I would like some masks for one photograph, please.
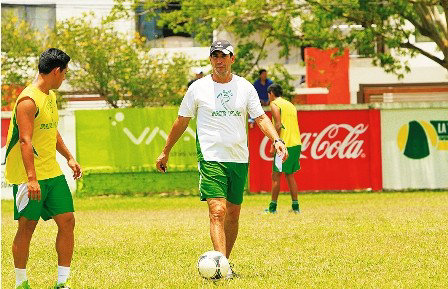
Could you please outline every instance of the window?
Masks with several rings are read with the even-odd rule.
[[[1,4],[2,22],[5,16],[11,13],[16,16],[21,20],[24,20],[30,24],[32,28],[40,32],[44,33],[48,29],[52,29],[55,27],[56,19],[56,5],[41,5],[7,4]]]
[[[140,6],[136,9],[137,21],[137,30],[140,34],[145,37],[149,40],[154,40],[167,37],[174,36],[180,36],[189,38],[193,37],[187,33],[175,33],[170,29],[166,26],[162,27],[157,27],[157,21],[159,20],[159,16],[156,16],[150,19],[147,16],[142,6]],[[180,6],[179,3],[169,3],[168,7],[156,10],[157,14],[161,13],[174,11],[176,10],[180,10]]]

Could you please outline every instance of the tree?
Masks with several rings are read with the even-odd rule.
[[[37,62],[38,56],[42,48],[42,39],[38,32],[32,29],[28,23],[20,20],[12,14],[7,14],[2,16],[1,56],[1,69],[2,83],[1,87],[2,95],[2,110],[12,110],[17,97],[26,85],[31,82],[36,72],[33,68],[37,66]]]
[[[215,1],[209,0],[157,1],[153,1],[149,0],[144,2],[135,0],[132,5],[128,5],[129,1],[115,0],[116,4],[110,16],[111,20],[133,17],[132,11],[136,11],[138,7],[143,10],[148,18],[157,17],[159,27],[167,26],[176,33],[181,32],[186,32],[195,36],[195,39],[204,46],[209,46],[212,40],[210,37],[215,30],[219,30],[224,28],[241,38],[236,47],[236,62],[232,68],[234,72],[247,78],[253,82],[258,76],[258,70],[265,67],[259,67],[259,61],[268,57],[264,46],[270,41],[274,41],[272,32],[264,34],[263,27],[260,23],[251,23],[248,25],[242,22],[236,22],[243,20],[235,16],[244,14],[243,9],[259,9],[259,1],[249,0],[252,4],[248,3],[244,3],[248,8],[242,7],[239,3],[232,0],[219,0]],[[294,87],[291,85],[294,79],[282,65],[276,64],[269,68],[269,74],[271,79],[282,85],[286,97],[293,96]],[[263,39],[262,43],[250,39],[250,36],[261,31],[263,35]],[[264,21],[263,18],[267,13],[253,10],[253,13],[257,14],[257,21]],[[172,9],[168,12],[161,8],[176,7],[181,8],[177,11]],[[251,20],[250,11],[248,10],[247,15]],[[287,55],[286,51],[282,51],[282,55]],[[279,2],[279,0],[273,0]]]
[[[50,47],[57,47],[68,53],[71,58],[67,80],[72,89],[81,93],[98,94],[103,97],[111,107],[118,107],[120,99],[124,101],[131,106],[150,106],[180,103],[186,91],[189,74],[191,67],[199,64],[180,54],[168,59],[165,55],[151,56],[143,38],[136,35],[131,39],[126,35],[118,33],[114,30],[109,18],[105,19],[98,25],[92,24],[95,18],[94,14],[86,14],[81,17],[73,18],[57,23],[54,31],[48,31],[44,37],[36,31],[25,21],[21,21],[13,15],[8,15],[2,19],[2,109],[11,110],[17,97],[23,88],[32,81],[36,74],[38,58],[42,51]],[[58,104],[63,102],[62,95],[58,94]]]
[[[175,31],[183,31],[195,35],[197,41],[209,44],[207,37],[214,30],[225,30],[238,37],[238,49],[237,54],[241,63],[235,67],[244,73],[249,74],[257,67],[260,60],[267,57],[266,43],[277,43],[281,48],[279,57],[289,55],[291,48],[311,46],[324,49],[348,47],[359,51],[365,56],[372,58],[374,64],[383,67],[385,71],[394,73],[402,77],[410,69],[402,56],[413,56],[421,54],[448,69],[448,0],[302,0],[200,0],[156,1],[146,0],[144,6],[149,16],[153,15],[168,5],[180,5],[180,10],[159,13],[159,25],[167,25]],[[426,51],[411,42],[410,39],[419,35],[425,36],[436,44],[442,56],[433,51]],[[117,0],[116,11],[123,11],[122,0]]]
[[[144,44],[144,39],[136,34],[129,41],[128,36],[115,31],[111,22],[103,21],[97,25],[92,24],[95,18],[94,14],[87,14],[82,17],[73,18],[57,23],[55,31],[49,42],[49,46],[59,47],[65,51],[71,56],[74,69],[68,73],[67,79],[72,87],[86,93],[96,93],[103,97],[113,107],[118,107],[120,100],[124,100],[132,106],[141,106],[171,104],[179,103],[185,93],[190,67],[194,64],[182,55],[177,55],[168,61],[163,55],[156,57],[150,56],[149,49]]]

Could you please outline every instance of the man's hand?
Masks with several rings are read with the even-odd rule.
[[[40,186],[37,180],[31,180],[33,181],[28,181],[27,185],[28,191],[28,195],[29,199],[34,200],[40,201],[41,199],[41,191]]]
[[[169,155],[162,152],[159,156],[156,161],[156,167],[159,172],[161,172],[165,173],[167,168],[167,164]]]
[[[68,166],[72,169],[73,173],[73,178],[76,180],[82,177],[82,172],[81,168],[79,164],[75,159],[71,158],[67,161]]]
[[[284,163],[287,159],[289,155],[286,147],[284,143],[280,141],[276,141],[278,142],[274,142],[274,146],[277,154],[280,154],[278,155],[282,156],[282,160]]]

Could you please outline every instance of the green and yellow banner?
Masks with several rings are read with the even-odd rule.
[[[432,109],[417,109],[394,109],[381,111],[381,126],[382,160],[383,188],[388,189],[433,189],[448,188],[448,109],[444,108]]]
[[[156,108],[130,108],[120,109],[76,111],[75,115],[76,119],[77,158],[86,172],[124,172],[151,171],[155,170],[155,161],[161,152],[173,123],[177,117],[178,107],[158,107]],[[180,171],[197,170],[197,165],[195,139],[196,121],[192,119],[187,129],[175,145],[171,152],[168,164],[168,171]]]

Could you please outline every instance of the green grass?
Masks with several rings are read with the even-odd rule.
[[[117,194],[125,195],[142,194],[166,193],[167,192],[181,194],[198,194],[198,171],[186,171],[184,172],[170,172],[163,174],[156,172],[128,172],[122,173],[118,172],[112,173],[95,173],[91,172],[83,176],[78,185],[76,194],[79,196],[92,196],[101,195],[105,192],[112,195]]]
[[[288,196],[282,195],[279,200],[279,215],[264,215],[260,213],[267,204],[270,196],[264,195],[246,196],[240,220],[240,232],[231,259],[242,278],[214,283],[201,279],[195,267],[198,255],[212,248],[208,233],[208,215],[205,203],[200,203],[196,197],[96,197],[75,199],[77,224],[75,251],[72,266],[72,288],[252,288],[448,288],[448,192],[415,192],[409,193],[315,194],[300,196],[302,212],[299,216],[288,212],[290,201]],[[52,221],[38,224],[32,243],[28,271],[31,284],[34,288],[47,288],[56,281],[56,254],[54,250],[56,227]],[[11,201],[2,201],[2,288],[13,288],[14,282],[13,262],[10,247],[16,230]]]

